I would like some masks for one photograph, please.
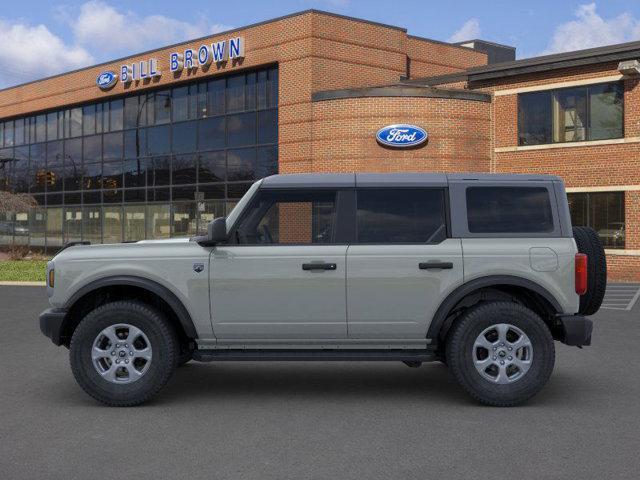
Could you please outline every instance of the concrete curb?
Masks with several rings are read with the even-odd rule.
[[[42,281],[41,282],[35,281],[0,281],[0,286],[46,286],[46,282]]]

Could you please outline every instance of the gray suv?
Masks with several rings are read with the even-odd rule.
[[[603,247],[593,229],[572,228],[564,185],[558,177],[536,175],[414,174],[327,174],[275,175],[256,182],[228,216],[209,223],[207,236],[109,245],[74,245],[64,249],[48,263],[47,278],[51,308],[40,314],[40,328],[55,344],[69,347],[71,368],[79,385],[91,396],[108,405],[127,406],[146,402],[166,384],[175,368],[191,360],[204,361],[278,360],[399,361],[416,368],[426,361],[444,361],[462,387],[475,399],[487,405],[512,406],[534,396],[547,382],[555,362],[554,340],[577,346],[590,345],[592,322],[586,317],[598,311],[605,291],[606,267]]]

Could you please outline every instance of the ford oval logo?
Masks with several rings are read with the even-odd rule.
[[[427,132],[423,129],[414,125],[404,124],[393,124],[380,129],[376,135],[377,141],[383,145],[396,148],[404,148],[415,147],[422,144],[427,140],[428,136]]]
[[[96,79],[96,83],[99,88],[103,90],[107,90],[114,86],[117,81],[118,77],[115,73],[110,71],[100,73]]]

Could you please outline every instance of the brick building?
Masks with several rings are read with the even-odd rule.
[[[640,127],[638,75],[630,61],[640,58],[640,42],[516,61],[514,48],[478,40],[452,44],[408,35],[405,29],[311,10],[5,89],[0,91],[0,189],[30,194],[39,205],[27,212],[12,212],[0,219],[0,243],[28,244],[54,250],[69,241],[114,242],[189,235],[203,229],[214,216],[224,215],[255,179],[277,172],[428,171],[552,173],[563,177],[568,187],[574,224],[594,226],[607,246],[612,279],[640,280]],[[376,141],[376,132],[384,126],[401,123],[416,125],[428,131],[428,142],[414,149],[387,148]]]

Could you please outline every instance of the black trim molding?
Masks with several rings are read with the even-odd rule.
[[[476,279],[462,285],[452,292],[440,305],[433,318],[428,330],[427,335],[427,339],[437,339],[447,317],[453,308],[466,296],[480,289],[495,286],[512,286],[525,288],[542,296],[558,314],[563,309],[552,294],[544,288],[532,281],[521,277],[502,275],[496,275]]]
[[[175,313],[187,336],[194,339],[198,336],[191,317],[187,309],[174,293],[167,288],[154,281],[145,278],[133,276],[114,276],[98,279],[84,286],[74,293],[66,303],[64,308],[69,311],[77,301],[86,295],[98,289],[109,286],[120,286],[124,285],[142,288],[157,295],[169,305]]]
[[[364,88],[323,91],[316,92],[312,94],[312,101],[315,102],[355,98],[380,97],[406,97],[439,98],[454,99],[483,102],[487,103],[491,102],[491,94],[461,90],[440,89],[425,87],[401,85],[395,85],[384,87],[370,87]]]

